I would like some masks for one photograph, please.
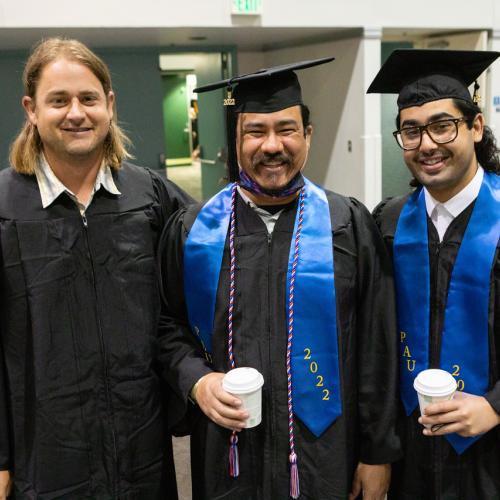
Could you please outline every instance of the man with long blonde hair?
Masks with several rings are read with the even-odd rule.
[[[150,170],[127,163],[127,137],[117,124],[115,100],[109,70],[101,59],[79,41],[52,37],[37,44],[27,62],[23,77],[26,120],[11,148],[11,167],[0,172],[0,500],[12,492],[16,499],[52,498],[137,499],[176,498],[170,439],[164,428],[165,416],[160,377],[154,358],[159,312],[159,300],[155,261],[158,235],[171,213],[190,200],[185,193]]]

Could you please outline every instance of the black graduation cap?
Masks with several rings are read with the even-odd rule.
[[[302,97],[300,84],[294,71],[327,63],[332,61],[335,57],[327,57],[268,68],[259,70],[253,73],[241,75],[197,88],[193,91],[200,93],[223,88],[227,88],[227,96],[224,100],[226,111],[229,177],[232,182],[238,180],[238,167],[235,146],[237,113],[247,112],[256,113],[270,113],[302,104]]]
[[[226,87],[231,94],[226,100],[224,104],[234,106],[235,112],[256,112],[268,113],[276,111],[302,103],[301,88],[297,77],[294,71],[327,63],[333,61],[335,57],[329,57],[277,66],[238,76],[193,89],[199,93]]]
[[[473,98],[469,92],[468,87],[500,56],[500,52],[424,49],[398,49],[393,51],[378,73],[366,93],[398,93],[398,107],[400,111],[411,106],[418,106],[436,100],[448,98],[456,98],[471,102],[477,103],[479,98],[477,91],[479,87],[476,81]]]

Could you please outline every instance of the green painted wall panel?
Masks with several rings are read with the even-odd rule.
[[[163,167],[160,163],[160,155],[164,154],[162,103],[163,92],[159,64],[159,52],[158,48],[128,49],[120,49],[96,50],[103,58],[108,65],[112,74],[114,88],[117,97],[118,115],[119,122],[126,130],[134,145],[133,151],[136,164],[157,169]]]
[[[24,112],[21,104],[21,100],[23,95],[22,86],[22,74],[24,66],[24,62],[27,56],[27,52],[0,52],[0,168],[4,168],[8,166],[8,153],[11,142],[16,136],[24,121]]]
[[[395,122],[397,114],[397,95],[393,94],[381,94],[381,115],[382,121],[381,125],[382,141],[382,193],[383,199],[390,196],[396,196],[409,192],[409,183],[411,176],[404,162],[403,158],[402,151],[394,139],[392,133],[396,128]],[[381,58],[383,64],[392,51],[398,48],[411,48],[413,44],[404,42],[384,42],[382,45],[382,51]]]

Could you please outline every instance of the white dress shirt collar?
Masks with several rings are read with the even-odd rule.
[[[436,227],[441,241],[446,231],[446,230],[453,220],[456,217],[472,203],[477,197],[483,181],[484,173],[483,167],[479,166],[472,180],[458,193],[447,201],[442,203],[432,197],[428,190],[424,186],[424,193],[427,213]]]
[[[43,208],[47,208],[61,193],[66,192],[79,206],[81,205],[78,201],[76,195],[61,182],[54,173],[48,163],[42,152],[39,159],[38,166],[35,171],[36,176],[40,192]],[[116,185],[113,178],[110,167],[103,162],[97,174],[92,194],[88,202],[84,207],[85,210],[89,205],[95,193],[102,187],[112,194],[117,195],[121,194]]]

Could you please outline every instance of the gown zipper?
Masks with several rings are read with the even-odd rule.
[[[103,362],[104,378],[104,383],[106,399],[106,404],[109,418],[111,418],[111,432],[113,448],[114,474],[115,472],[113,498],[119,498],[118,465],[118,457],[116,439],[116,434],[114,426],[109,381],[109,377],[107,356],[98,305],[98,296],[96,284],[94,261],[89,240],[88,227],[88,220],[84,212],[81,216],[84,229],[85,239],[89,261],[91,266],[93,292],[96,306],[96,313],[99,335],[99,339],[101,354]]]

